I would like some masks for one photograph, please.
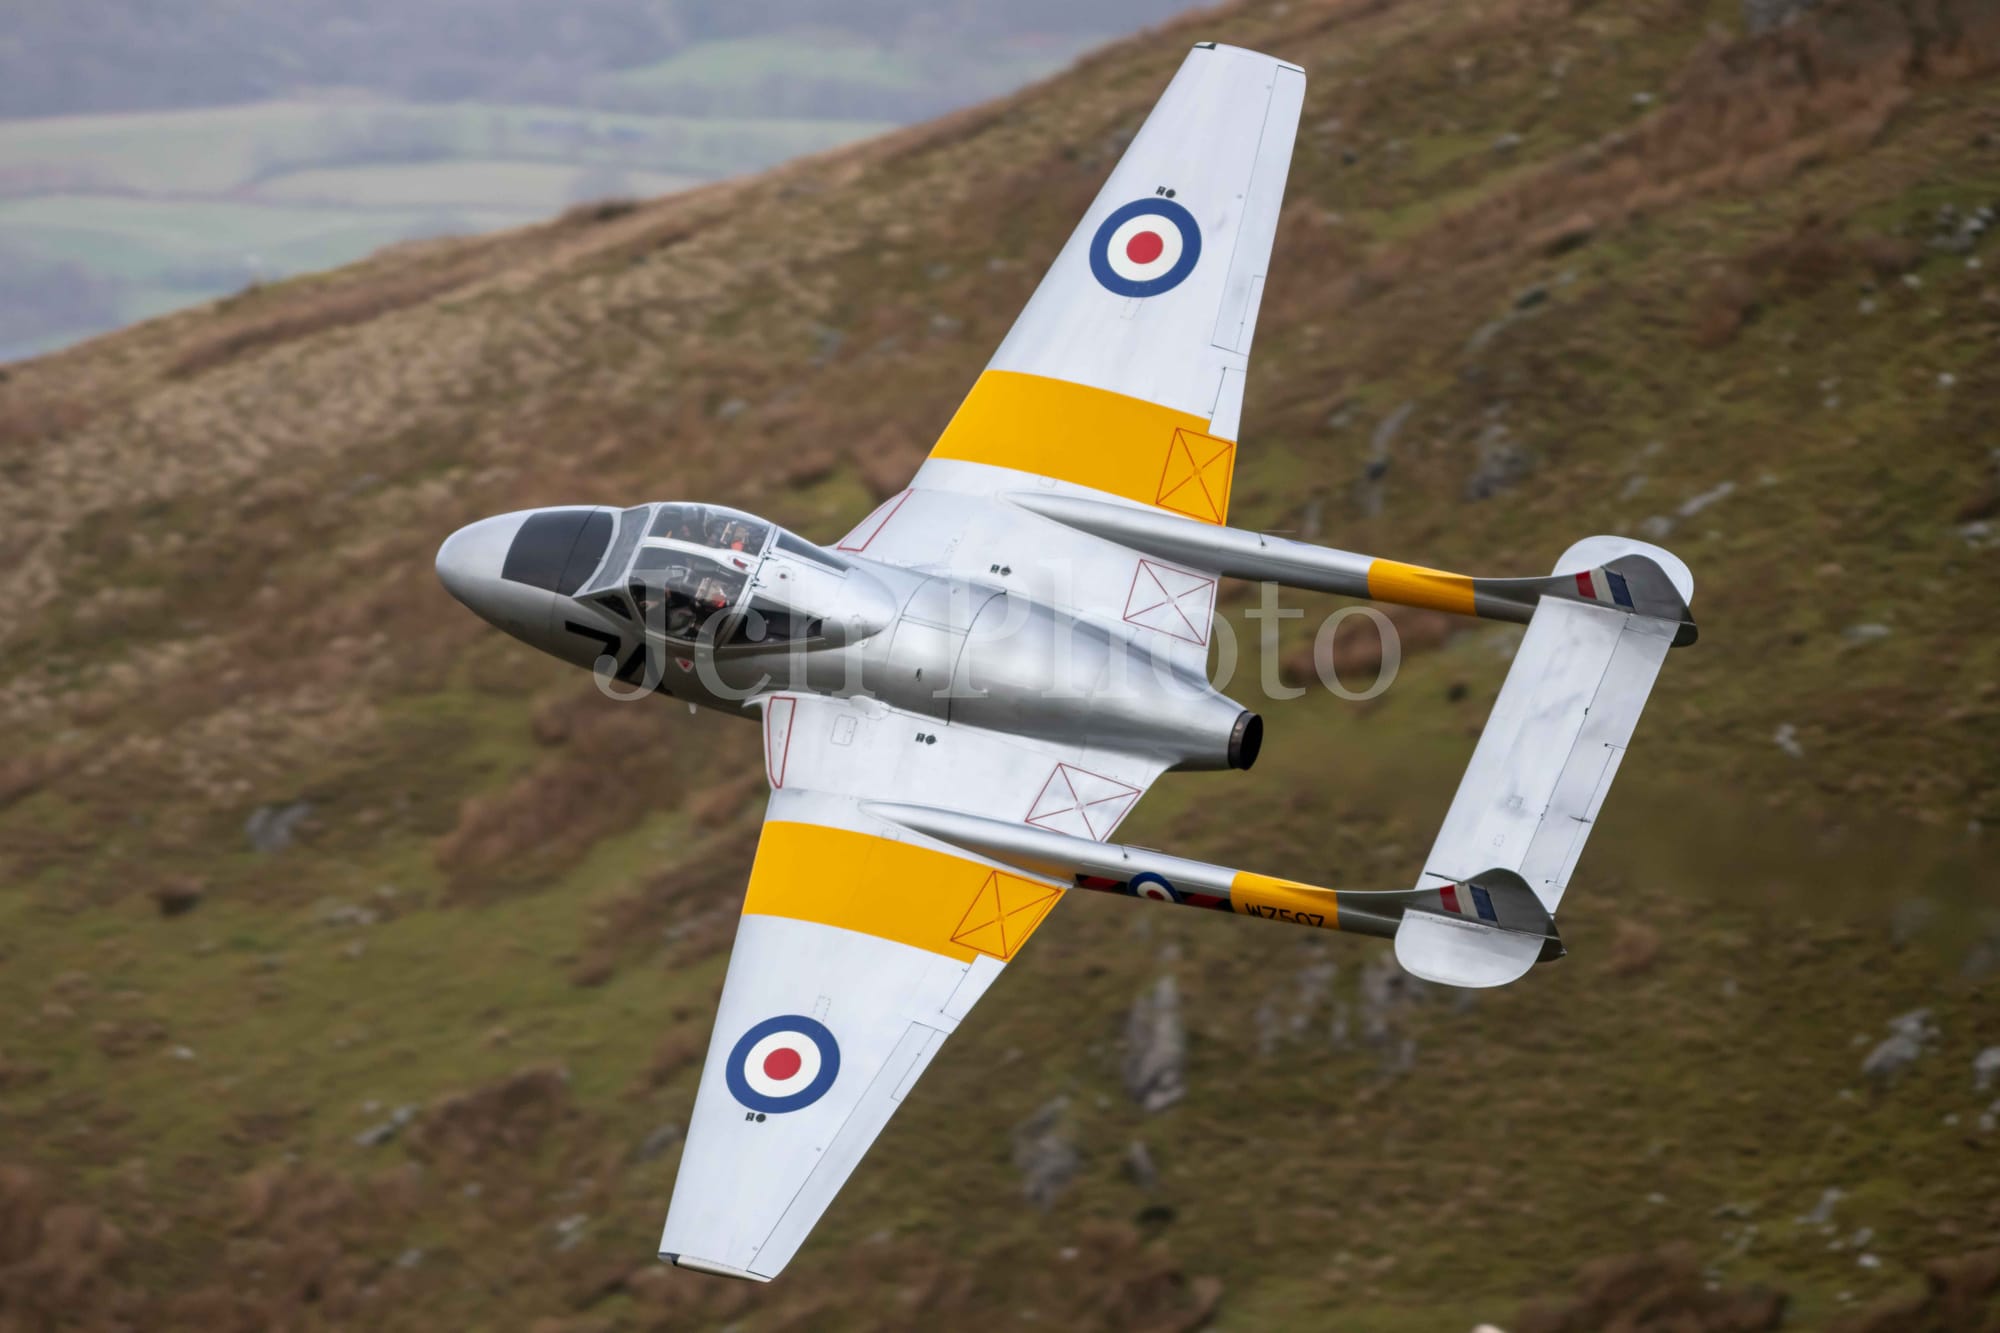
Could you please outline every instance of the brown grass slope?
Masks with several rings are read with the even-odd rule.
[[[1106,51],[1021,97],[748,181],[491,238],[421,246],[170,318],[0,375],[0,1327],[538,1327],[547,1333],[680,1327],[1456,1328],[1487,1317],[1529,1328],[1990,1327],[2000,1179],[1972,1057],[2000,1040],[2000,908],[1989,846],[1999,768],[2000,260],[1977,211],[2000,202],[2000,12],[1977,0],[1830,3],[1753,37],[1732,7],[1679,0],[1292,2],[1229,7]],[[693,495],[743,505],[825,538],[903,484],[1191,40],[1213,36],[1296,59],[1312,77],[1250,392],[1236,520],[1481,573],[1533,572],[1584,532],[1659,534],[1696,568],[1702,643],[1673,657],[1563,918],[1573,957],[1500,994],[1461,998],[1401,984],[1369,945],[1097,902],[1067,904],[941,1059],[782,1283],[759,1291],[653,1267],[650,1258],[761,807],[754,731],[667,707],[617,707],[460,612],[429,571],[438,539],[470,517],[528,504]],[[1262,702],[1272,736],[1255,774],[1163,782],[1132,836],[1269,870],[1376,887],[1407,881],[1492,698],[1511,634],[1410,620],[1402,679],[1376,703]],[[1176,979],[1189,1037],[1186,1099],[1145,1117],[1119,1083],[1127,1010],[1164,975]],[[1859,1072],[1892,1017],[1925,1006],[1934,1037],[1893,1080]],[[1075,1162],[1046,1211],[1025,1202],[1017,1165],[1055,1141]],[[1296,622],[1275,651],[1293,676],[1308,657]]]

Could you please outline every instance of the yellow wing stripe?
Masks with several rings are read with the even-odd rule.
[[[850,830],[789,821],[772,821],[764,826],[742,912],[814,922],[876,936],[966,962],[982,954],[1005,961],[1018,951],[1061,895],[1061,888],[996,870],[955,855]]]
[[[1468,576],[1377,558],[1369,566],[1367,573],[1367,591],[1371,599],[1467,615],[1474,614],[1474,581]]]
[[[1329,929],[1339,929],[1337,893],[1326,888],[1239,870],[1231,882],[1230,903],[1236,913],[1296,921]]]
[[[929,456],[1006,467],[1088,487],[1217,524],[1226,522],[1235,453],[1235,442],[1208,434],[1206,419],[1126,395],[1058,379],[1017,372],[984,371]]]

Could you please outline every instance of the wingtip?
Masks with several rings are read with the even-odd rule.
[[[658,1258],[677,1267],[707,1274],[760,1283],[768,1283],[771,1277],[746,1270],[662,1250],[658,1252]]]
[[[1201,41],[1193,44],[1192,50],[1199,51],[1235,52],[1267,60],[1280,67],[1301,74],[1305,72],[1302,67],[1294,63],[1261,51],[1213,41]]]

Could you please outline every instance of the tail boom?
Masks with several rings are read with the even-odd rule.
[[[1016,505],[1056,522],[1164,559],[1230,577],[1489,619],[1528,623],[1544,599],[1588,604],[1674,624],[1674,646],[1694,642],[1695,626],[1688,606],[1693,581],[1684,563],[1663,548],[1620,537],[1591,537],[1570,547],[1550,577],[1518,579],[1476,577],[1182,518],[1155,510],[1066,496],[1020,493],[1009,497]]]
[[[1398,957],[1419,976],[1461,985],[1494,985],[1521,974],[1498,975],[1494,968],[1425,966],[1431,950],[1407,950],[1403,939],[1451,931],[1463,950],[1473,942],[1527,965],[1560,957],[1564,952],[1550,916],[1520,876],[1506,870],[1485,871],[1460,882],[1438,882],[1411,890],[1342,891],[1125,845],[1101,843],[1035,827],[925,806],[869,802],[868,813],[913,832],[1067,887],[1397,940]]]

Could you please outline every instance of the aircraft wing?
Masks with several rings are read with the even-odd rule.
[[[1213,582],[1200,594],[1201,572],[1138,559],[1118,545],[1072,531],[1007,503],[1009,493],[1068,495],[1156,508],[1217,525],[1227,521],[1245,373],[1303,99],[1304,74],[1297,66],[1239,48],[1204,44],[1193,48],[905,493],[889,499],[842,540],[839,547],[884,562],[1002,582],[1035,598],[1195,643],[1190,655],[1205,656]]]
[[[688,1268],[765,1281],[784,1267],[944,1041],[1054,906],[1063,886],[973,856],[867,813],[864,802],[899,801],[972,812],[1102,841],[1158,775],[1158,766],[1128,756],[1039,743],[962,726],[946,727],[870,700],[780,694],[763,701],[766,760],[772,792],[661,1243],[660,1255]]]

